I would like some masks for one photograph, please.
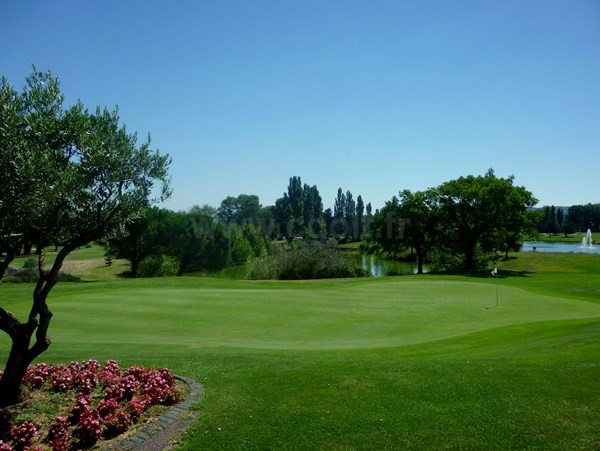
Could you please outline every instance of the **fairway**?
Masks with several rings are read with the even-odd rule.
[[[324,281],[264,282],[195,278],[121,280],[58,284],[49,301],[55,315],[51,325],[52,347],[39,359],[48,362],[87,359],[116,359],[124,365],[138,364],[171,368],[174,372],[201,381],[206,391],[197,417],[178,446],[186,450],[309,449],[425,449],[438,448],[483,449],[597,449],[600,445],[600,396],[597,386],[600,375],[600,304],[596,297],[598,275],[569,275],[573,297],[552,296],[551,274],[532,278],[479,279],[461,276],[418,276]],[[25,317],[32,285],[2,284],[0,291],[3,307]],[[0,340],[0,352],[8,352],[8,338]]]

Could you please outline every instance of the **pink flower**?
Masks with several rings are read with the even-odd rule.
[[[139,421],[140,417],[144,410],[145,410],[152,404],[148,401],[146,397],[136,397],[126,403],[125,407],[130,414],[133,421],[135,422]]]
[[[10,435],[12,440],[14,449],[17,450],[22,450],[31,445],[37,433],[37,427],[32,423],[26,421],[17,426],[12,427],[10,431]]]
[[[132,423],[132,419],[129,413],[124,410],[120,408],[110,415],[104,419],[104,435],[108,437],[113,437],[118,435],[126,431]]]
[[[74,425],[80,421],[80,417],[83,412],[87,409],[89,409],[90,403],[90,399],[89,395],[85,395],[79,397],[76,403],[71,410],[69,419],[71,424]]]
[[[99,401],[96,407],[100,415],[103,419],[113,413],[119,406],[119,402],[113,398],[108,399],[103,399]]]
[[[87,406],[81,413],[79,417],[79,424],[74,434],[79,438],[84,446],[92,446],[98,439],[102,431],[100,415],[96,409],[91,409]]]
[[[48,435],[48,440],[51,446],[53,451],[67,451],[69,447],[69,421],[64,417],[58,416],[60,417],[56,417],[55,421],[50,425]]]

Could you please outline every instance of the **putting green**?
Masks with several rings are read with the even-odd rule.
[[[219,285],[203,279],[176,279],[157,281],[135,281],[68,285],[52,294],[51,307],[55,314],[51,330],[54,341],[68,346],[87,343],[163,345],[181,345],[191,348],[218,347],[305,350],[323,350],[394,347],[435,341],[500,327],[545,321],[600,317],[600,304],[534,294],[518,288],[488,283],[407,278],[380,280],[267,283],[239,282]]]

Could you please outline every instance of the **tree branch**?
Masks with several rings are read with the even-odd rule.
[[[14,247],[10,246],[7,251],[7,254],[5,259],[1,262],[0,263],[0,281],[2,280],[7,269],[10,264],[14,259],[16,254]]]
[[[21,323],[12,313],[0,307],[0,329],[8,334],[12,338],[18,327]]]

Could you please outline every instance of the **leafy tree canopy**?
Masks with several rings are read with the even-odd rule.
[[[58,79],[49,72],[39,72],[34,68],[20,94],[3,77],[0,83],[0,169],[4,173],[0,194],[0,233],[5,254],[0,265],[0,279],[15,255],[15,249],[26,239],[38,248],[39,281],[34,289],[33,304],[27,321],[23,323],[10,313],[0,307],[0,328],[11,337],[12,347],[5,371],[0,381],[0,404],[13,403],[18,399],[22,377],[29,363],[49,347],[50,341],[47,332],[52,314],[46,302],[48,295],[56,283],[59,271],[67,255],[76,248],[119,232],[127,221],[155,202],[165,199],[170,195],[168,171],[170,158],[150,149],[150,138],[138,146],[136,133],[128,133],[125,126],[120,124],[118,111],[99,108],[91,112],[80,102],[66,108]],[[48,270],[44,264],[44,247],[51,243],[59,243],[61,248],[52,266]]]

